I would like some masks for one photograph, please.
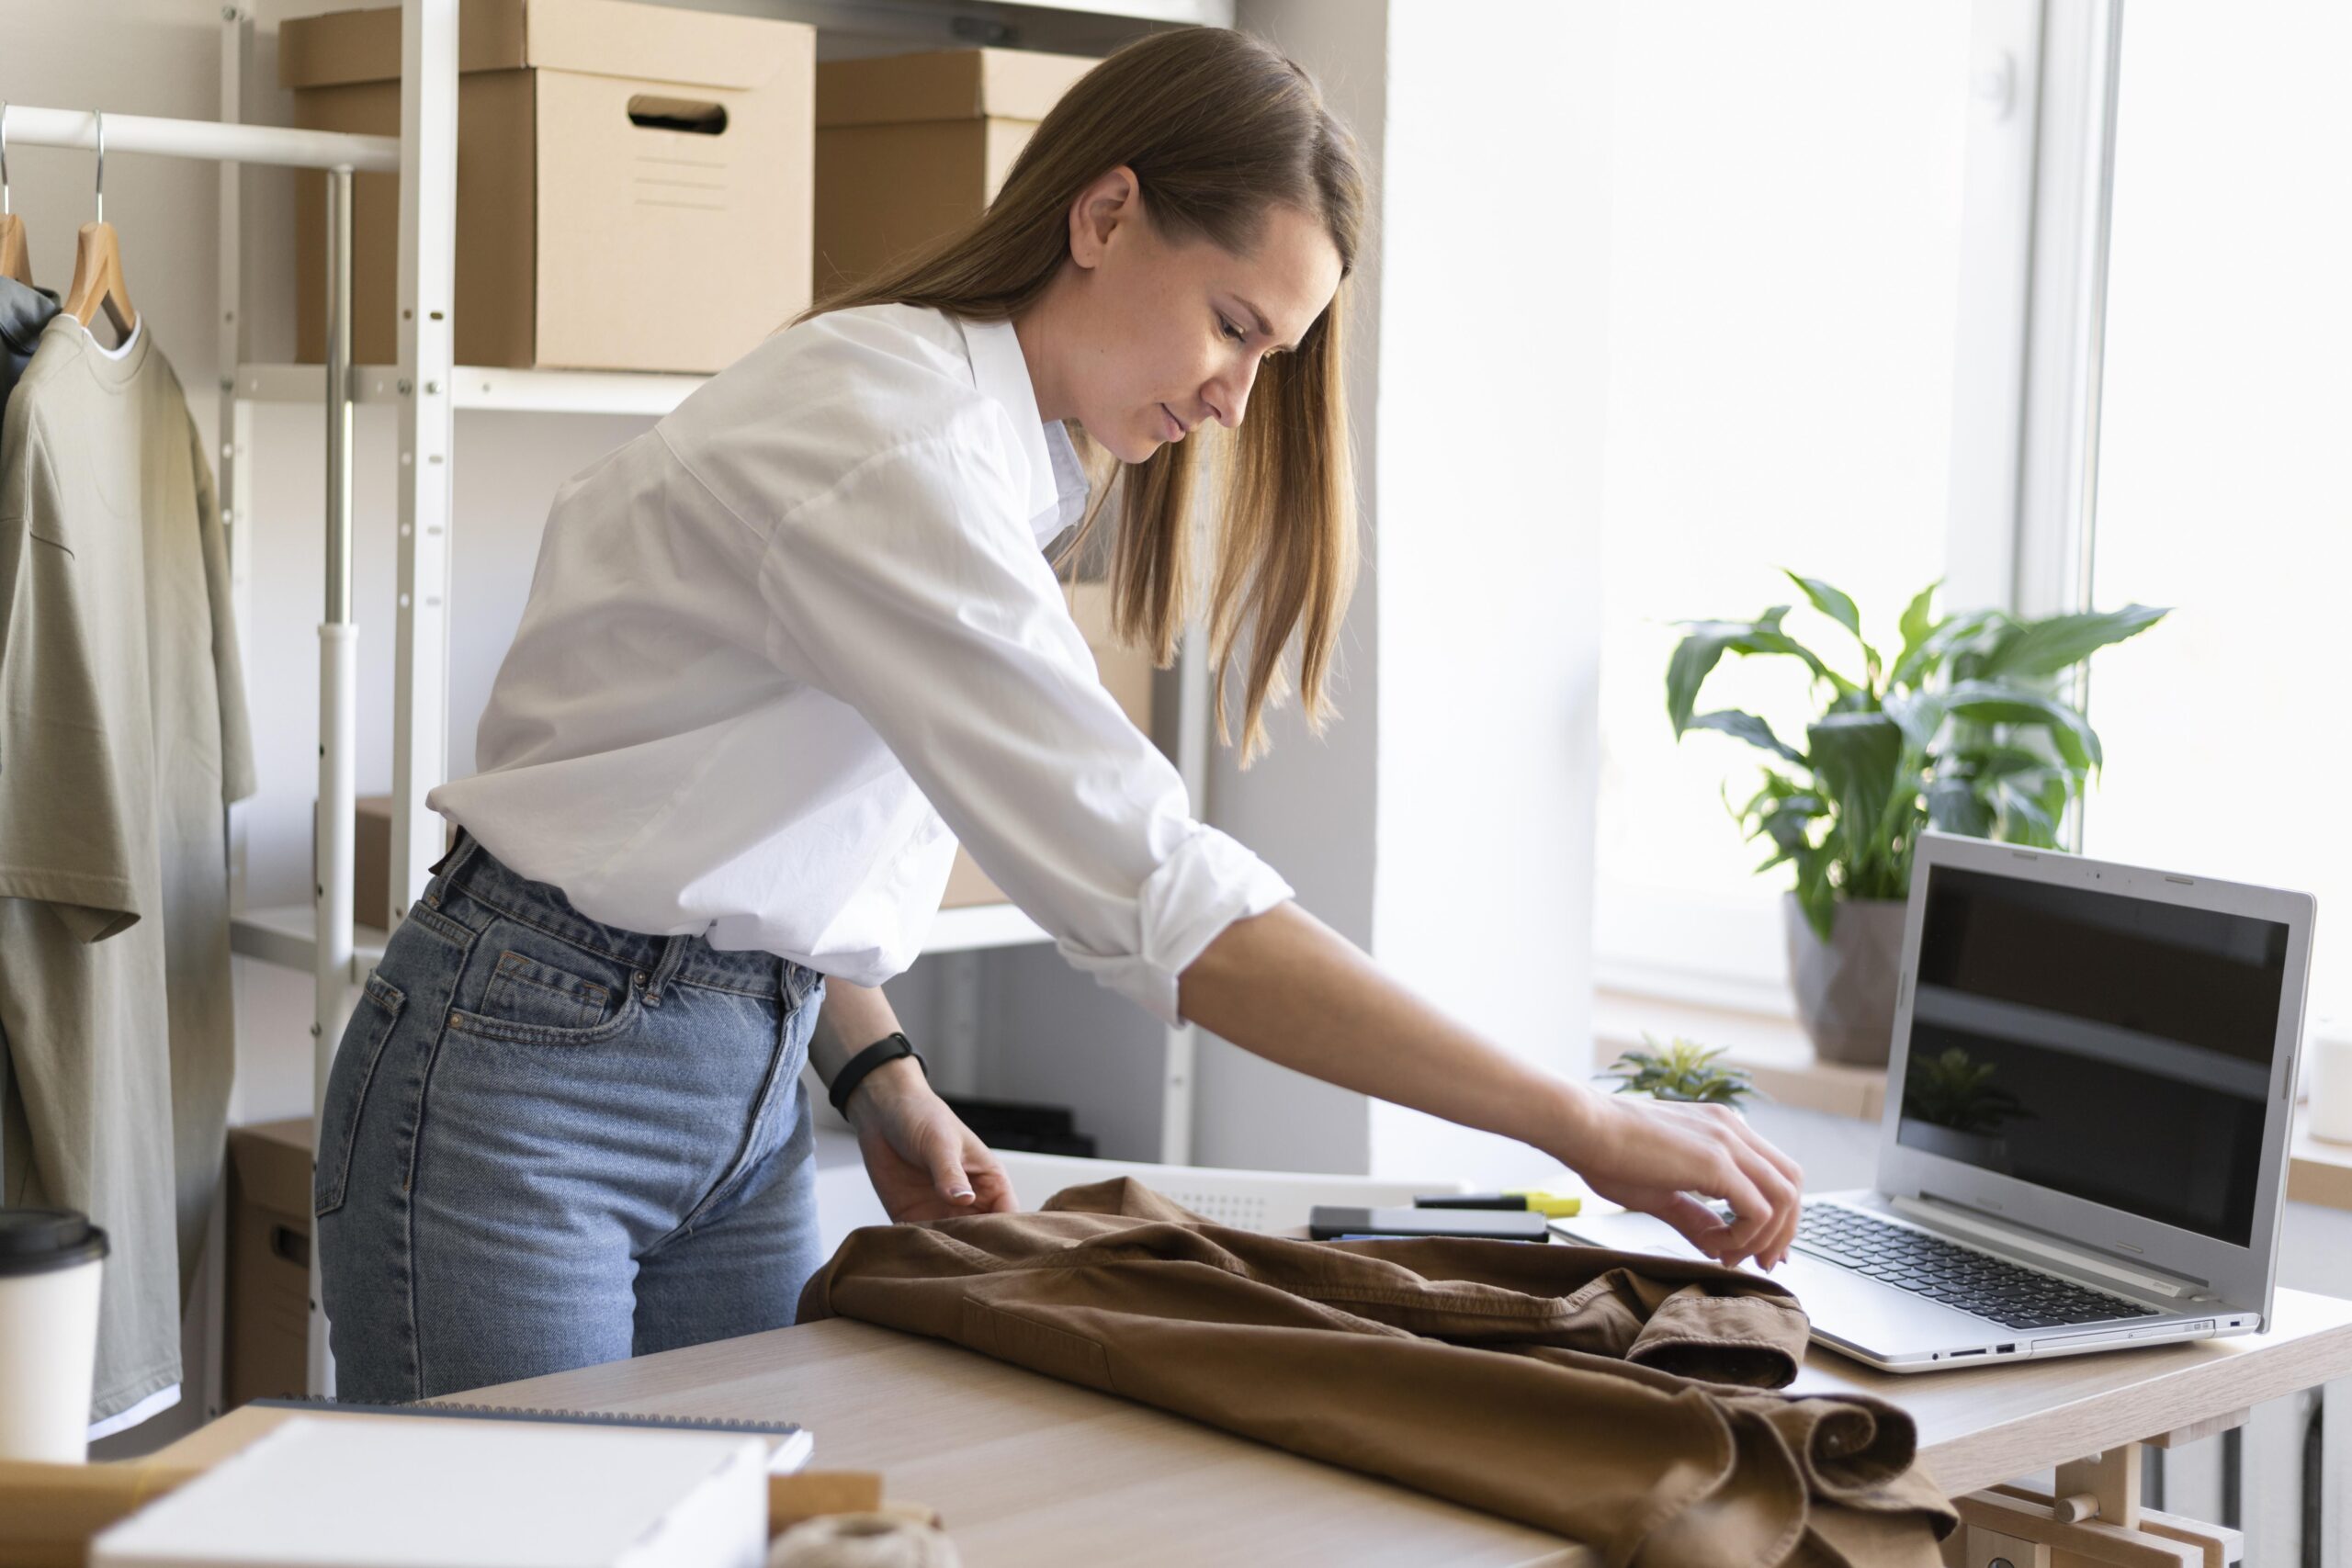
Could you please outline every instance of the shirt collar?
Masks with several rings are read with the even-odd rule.
[[[1020,438],[1028,478],[1027,502],[1032,527],[1041,541],[1051,538],[1079,520],[1088,496],[1088,479],[1062,422],[1042,423],[1025,358],[1012,322],[959,319],[978,390],[1003,404]]]

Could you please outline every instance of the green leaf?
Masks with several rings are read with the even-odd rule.
[[[1896,669],[1901,671],[1935,628],[1931,619],[1933,601],[1941,585],[1939,579],[1927,587],[1912,599],[1900,618],[1898,627],[1904,640]]]
[[[2056,615],[2021,626],[2005,635],[1991,649],[1980,672],[1983,676],[2033,679],[2053,676],[2082,661],[2098,649],[2132,637],[2165,617],[2169,610],[2133,604],[2119,611]]]
[[[1804,661],[1815,678],[1829,682],[1840,692],[1853,690],[1853,683],[1836,674],[1815,654],[1779,628],[1790,606],[1778,604],[1753,622],[1713,621],[1685,621],[1686,634],[1671,656],[1667,679],[1668,714],[1678,739],[1689,728],[1700,687],[1725,653],[1788,655]]]
[[[1937,830],[1978,838],[1990,838],[1996,823],[1992,808],[1980,797],[1973,783],[1964,777],[1939,777],[1927,788],[1926,804],[1929,822]]]
[[[1669,717],[1678,739],[1689,727],[1698,691],[1726,651],[1751,647],[1758,637],[1775,633],[1789,606],[1774,606],[1754,622],[1712,620],[1685,622],[1686,633],[1670,658],[1667,680]]]
[[[1922,753],[1929,751],[1947,715],[1947,709],[1941,698],[1934,694],[1911,692],[1890,692],[1882,710],[1895,722],[1908,743]]]
[[[1834,926],[1836,893],[1828,874],[1833,857],[1827,849],[1815,849],[1794,856],[1798,875],[1795,892],[1801,910],[1821,941],[1828,942]]]
[[[1890,687],[1920,685],[1951,657],[1981,645],[1989,648],[2003,628],[2016,624],[2010,616],[1998,609],[1981,609],[1949,617],[1936,626],[1915,649],[1908,649],[1888,678]]]
[[[1811,844],[1811,823],[1828,814],[1827,803],[1815,795],[1799,795],[1775,803],[1771,808],[1758,815],[1752,837],[1760,835],[1770,838],[1785,858]]]
[[[2018,774],[1994,780],[1990,784],[1995,809],[2005,823],[2022,823],[2024,830],[2004,832],[2004,840],[2034,847],[2054,848],[2057,824],[2053,817],[2043,808],[2037,792],[2021,787]]]
[[[1941,765],[1946,772],[1962,773],[1981,781],[2030,772],[2059,769],[2059,765],[2051,754],[2021,744],[1984,741],[1949,746],[1941,755]],[[1974,727],[1971,733],[1982,733],[1982,727]]]
[[[2056,699],[2013,684],[1971,680],[1955,685],[1941,695],[1950,714],[1981,723],[2044,728],[2068,765],[2081,773],[2102,763],[2102,749],[2087,720],[2076,709]]]
[[[1904,733],[1894,719],[1883,714],[1829,714],[1808,728],[1808,747],[1816,776],[1837,806],[1849,855],[1857,861],[1870,858],[1879,847],[1872,839],[1896,780],[1905,748]]]
[[[1684,727],[1685,731],[1695,729],[1713,729],[1747,741],[1800,765],[1810,765],[1804,755],[1778,738],[1762,717],[1739,710],[1718,710],[1691,718]]]
[[[1814,607],[1846,627],[1861,646],[1870,667],[1874,670],[1880,662],[1878,654],[1863,636],[1859,608],[1850,596],[1825,581],[1783,569],[1785,575],[1801,588]]]

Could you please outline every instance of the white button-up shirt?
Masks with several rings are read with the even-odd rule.
[[[520,874],[556,885],[589,918],[642,933],[703,935],[714,948],[766,950],[856,985],[876,985],[910,964],[937,910],[959,837],[991,880],[1053,937],[1068,961],[1173,1022],[1179,975],[1229,922],[1286,900],[1290,886],[1237,841],[1194,820],[1176,770],[1105,693],[1043,549],[1082,509],[1086,480],[1062,426],[1043,424],[1014,329],[893,304],[825,313],[769,339],[655,426],[566,484],[545,528],[527,606],[478,728],[479,773],[435,789],[428,803]]]

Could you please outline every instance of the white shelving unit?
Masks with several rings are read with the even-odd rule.
[[[389,932],[353,920],[356,641],[364,630],[349,618],[350,441],[357,405],[387,405],[396,413],[399,502],[393,713],[392,906],[404,910],[423,892],[445,836],[424,799],[447,773],[455,414],[460,412],[663,416],[703,383],[703,377],[458,367],[452,356],[456,199],[458,0],[402,0],[398,289],[400,364],[354,367],[330,348],[331,367],[250,362],[241,294],[243,214],[235,166],[224,165],[219,188],[221,364],[220,491],[242,614],[252,551],[254,409],[262,404],[323,403],[330,434],[327,614],[322,628],[317,874],[311,904],[242,909],[232,919],[232,952],[314,976],[314,1118],[335,1046],[360,986],[382,955]],[[976,0],[899,0],[882,6],[835,0],[774,0],[760,12],[818,26],[824,57],[1013,41],[1096,52],[1154,27],[1232,24],[1233,0],[1040,0],[1023,6]],[[1045,931],[1007,904],[943,911],[928,934],[925,953],[967,952],[1045,942]],[[1176,677],[1175,763],[1196,799],[1205,781],[1209,701],[1205,660],[1189,647]],[[1159,1158],[1187,1163],[1192,1149],[1193,1031],[1166,1032]],[[221,10],[221,134],[235,138],[253,49],[254,17],[234,4]],[[322,1325],[313,1300],[312,1388],[332,1388]],[[365,167],[385,167],[387,138],[349,138],[372,144]],[[348,171],[330,176],[348,215]]]

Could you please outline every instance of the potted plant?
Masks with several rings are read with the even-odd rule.
[[[1899,619],[1900,649],[1890,662],[1866,637],[1855,601],[1825,581],[1787,572],[1812,606],[1849,632],[1862,657],[1859,678],[1838,671],[1781,627],[1791,605],[1775,605],[1752,621],[1688,621],[1666,676],[1668,714],[1678,739],[1693,730],[1715,730],[1769,752],[1760,787],[1732,813],[1770,852],[1758,873],[1792,864],[1796,881],[1783,909],[1799,1019],[1823,1059],[1882,1066],[1889,1051],[1903,919],[1916,838],[1925,827],[2054,850],[2064,818],[2103,758],[2098,738],[2080,710],[2058,694],[2060,682],[2098,649],[2142,632],[2169,612],[2143,605],[2025,621],[1995,608],[1939,615],[1934,583],[1913,598]],[[1820,713],[1807,727],[1802,749],[1746,710],[1696,711],[1702,688],[1725,654],[1786,656],[1805,667]]]
[[[1665,1046],[1645,1033],[1645,1049],[1626,1050],[1600,1077],[1618,1082],[1617,1093],[1646,1096],[1657,1100],[1698,1103],[1719,1103],[1739,1110],[1743,1101],[1758,1094],[1745,1070],[1716,1065],[1725,1052],[1678,1037]]]

